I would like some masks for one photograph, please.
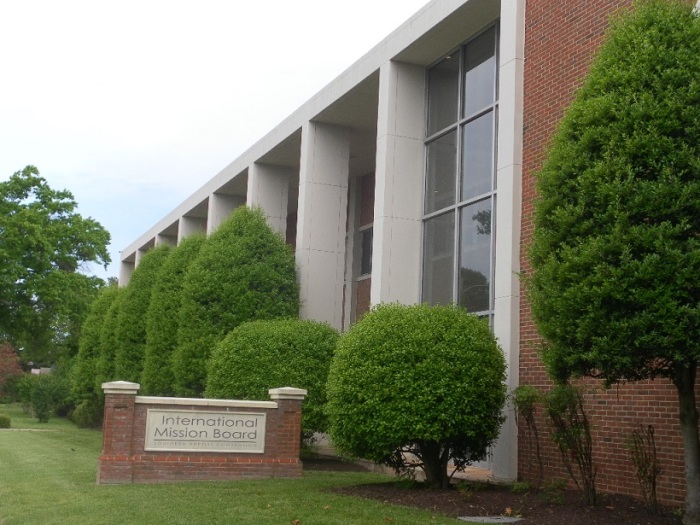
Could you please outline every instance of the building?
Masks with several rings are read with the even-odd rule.
[[[295,247],[303,305],[301,315],[344,329],[372,305],[382,302],[458,302],[472,312],[488,317],[505,353],[508,366],[508,386],[513,388],[522,382],[548,388],[547,376],[532,346],[537,337],[517,274],[528,267],[524,250],[532,231],[533,176],[544,158],[548,140],[586,70],[613,13],[630,4],[631,0],[433,0],[122,252],[120,282],[127,283],[142,254],[159,243],[174,244],[194,231],[213,231],[238,205],[260,206],[273,226]],[[624,388],[616,393],[601,393],[590,405],[601,422],[597,452],[601,489],[640,494],[623,441],[643,409],[653,413],[660,436],[668,437],[660,452],[668,465],[659,491],[663,501],[677,503],[684,500],[683,460],[673,387],[658,383]],[[515,479],[518,475],[517,426],[509,416],[488,465],[496,479]],[[548,472],[566,477],[554,447],[544,447]],[[524,473],[525,454],[520,454],[520,474]],[[625,413],[631,420],[618,424]]]

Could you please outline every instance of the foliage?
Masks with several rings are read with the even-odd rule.
[[[116,288],[115,296],[105,315],[99,335],[99,357],[96,364],[95,387],[96,391],[100,393],[101,399],[103,402],[103,393],[101,387],[102,383],[118,380],[115,371],[115,360],[116,350],[119,344],[118,331],[118,320],[123,301],[125,294],[125,288]]]
[[[194,234],[183,239],[162,264],[154,285],[146,317],[146,341],[144,366],[141,378],[141,392],[146,395],[171,396],[175,394],[174,384],[175,380],[172,369],[172,356],[177,345],[178,313],[180,308],[184,279],[190,265],[197,256],[206,239],[205,234]]]
[[[179,315],[178,346],[174,355],[173,370],[176,380],[176,390],[179,395],[200,395],[204,392],[208,359],[215,346],[230,331],[246,321],[296,317],[299,309],[299,296],[293,253],[280,236],[267,225],[264,215],[259,209],[253,210],[244,206],[237,209],[209,238],[190,267],[183,284],[181,309]]]
[[[92,304],[88,315],[85,320],[81,334],[79,349],[71,371],[71,391],[77,405],[74,414],[74,421],[81,426],[91,427],[99,425],[102,420],[102,406],[103,394],[95,380],[98,365],[101,354],[101,335],[106,317],[111,306],[118,294],[117,284],[102,288],[100,294]]]
[[[10,416],[4,414],[0,414],[0,428],[11,428],[11,420]]]
[[[640,424],[638,429],[634,430],[627,444],[644,499],[646,505],[651,513],[656,514],[660,513],[660,508],[657,496],[657,482],[662,470],[657,454],[653,425],[648,425],[646,429]]]
[[[577,487],[582,488],[574,472],[573,463],[577,466],[581,480],[585,502],[589,505],[595,505],[597,501],[595,482],[597,469],[593,463],[592,454],[592,440],[590,423],[585,410],[583,396],[579,389],[570,385],[557,385],[545,395],[545,410],[551,424],[551,437],[560,450],[562,460],[567,470]]]
[[[430,485],[444,487],[448,484],[447,465],[450,461],[461,470],[473,461],[483,458],[489,445],[497,438],[503,417],[501,411],[505,401],[505,364],[503,356],[486,322],[455,306],[404,306],[393,304],[377,306],[342,336],[332,363],[328,383],[328,412],[333,443],[341,452],[391,466],[399,470],[422,465]],[[409,453],[417,458],[417,464],[412,465],[407,457]]]
[[[217,345],[210,360],[206,391],[206,397],[215,398],[263,400],[269,398],[268,389],[288,386],[306,389],[308,393],[303,405],[302,420],[302,432],[307,438],[315,432],[326,432],[327,420],[325,413],[327,375],[339,336],[336,330],[325,324],[304,320],[286,320],[256,321],[242,324]]]
[[[41,423],[46,423],[60,409],[65,406],[70,394],[70,389],[69,384],[65,377],[55,373],[31,375],[26,375],[26,389],[28,389],[29,399],[29,404],[31,412]],[[27,395],[25,391],[24,396]]]
[[[636,2],[635,9],[615,22],[584,83],[564,118],[539,177],[531,258],[534,271],[529,284],[533,316],[547,343],[543,357],[551,375],[560,382],[582,374],[602,378],[607,384],[658,377],[670,378],[678,389],[686,465],[687,499],[686,523],[700,523],[700,441],[694,388],[700,349],[700,193],[700,19],[692,11],[692,3],[679,0],[647,0]]]
[[[22,360],[43,365],[53,364],[62,356],[71,356],[77,349],[77,333],[87,312],[87,308],[103,280],[77,273],[86,263],[93,262],[106,265],[110,260],[107,248],[110,237],[108,232],[95,220],[83,217],[76,212],[77,205],[70,191],[54,191],[34,166],[28,166],[0,184],[0,303],[0,340],[8,340],[12,346],[21,350]]]
[[[539,178],[535,236],[531,252],[535,273],[531,281],[532,308],[541,333],[548,339],[545,359],[553,375],[563,380],[571,373],[599,375],[609,382],[664,376],[676,379],[678,366],[694,365],[700,355],[700,311],[700,255],[700,87],[697,72],[700,67],[700,20],[690,14],[690,8],[678,2],[645,1],[634,14],[617,23],[596,60],[582,89],[566,114]]]
[[[14,348],[8,343],[8,342],[0,343],[0,399],[8,394],[8,388],[16,378],[22,375],[22,369],[20,365],[20,360]]]
[[[159,245],[145,253],[133,273],[129,282],[124,291],[117,320],[117,332],[118,344],[115,355],[115,374],[121,381],[140,382],[145,354],[146,338],[146,316],[150,302],[151,293],[156,280],[157,276],[172,248],[168,245]]]
[[[20,404],[25,413],[31,413],[31,395],[33,384],[33,378],[31,374],[25,372],[18,380],[15,384],[12,394],[13,394],[13,400]]]
[[[535,488],[539,491],[544,475],[544,470],[540,447],[539,436],[539,430],[537,425],[536,416],[537,405],[543,401],[542,393],[531,385],[520,385],[512,392],[512,400],[518,415],[524,420],[528,430],[528,449],[531,457],[528,463],[528,477],[532,480],[532,465],[536,462],[538,469],[537,479]],[[533,462],[532,458],[533,453],[535,457]]]

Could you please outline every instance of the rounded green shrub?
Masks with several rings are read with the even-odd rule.
[[[210,360],[207,380],[206,397],[217,398],[265,400],[269,398],[268,389],[288,386],[305,389],[309,392],[303,404],[302,423],[302,433],[308,438],[312,433],[325,431],[327,426],[325,411],[326,397],[326,383],[331,360],[339,337],[337,331],[328,325],[306,320],[286,320],[256,321],[242,324],[217,345]]]
[[[0,414],[0,428],[11,428],[11,420],[10,416],[4,415],[5,414]]]
[[[103,422],[104,416],[104,395],[99,395],[94,398],[85,399],[78,403],[72,412],[71,419],[78,427],[85,428],[99,428]]]
[[[340,452],[390,466],[400,472],[411,466],[409,458],[416,458],[426,474],[427,481],[433,486],[446,487],[448,483],[447,464],[451,461],[459,470],[485,456],[487,449],[497,437],[503,420],[502,411],[506,398],[504,357],[485,320],[473,316],[457,306],[401,305],[378,305],[341,337],[330,371],[327,390],[330,433],[334,445]]]
[[[244,206],[237,209],[209,238],[188,270],[183,286],[181,308],[179,314],[178,345],[174,356],[173,367],[178,395],[200,395],[204,393],[207,370],[207,362],[215,346],[231,331],[247,321],[297,317],[299,307],[299,294],[293,253],[280,236],[267,225],[264,215],[259,209],[253,210]]]
[[[120,380],[136,382],[140,381],[145,353],[146,337],[146,315],[150,301],[151,293],[158,273],[164,261],[172,248],[168,245],[159,245],[147,252],[142,258],[125,289],[117,322],[118,345],[115,356],[115,372]]]
[[[144,395],[171,396],[175,394],[172,359],[177,343],[178,317],[182,296],[182,289],[188,268],[197,256],[206,239],[205,234],[195,234],[187,237],[171,253],[163,263],[157,277],[151,294],[151,298],[146,317],[146,341],[144,365],[141,377],[141,391]]]

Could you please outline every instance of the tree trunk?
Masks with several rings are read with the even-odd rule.
[[[427,484],[432,488],[439,488],[443,489],[449,487],[449,477],[447,474],[447,466],[448,454],[438,442],[419,443],[420,453]]]
[[[693,362],[689,367],[678,367],[674,383],[678,389],[679,401],[679,416],[684,447],[684,456],[686,480],[686,507],[682,522],[686,525],[700,525],[700,438],[698,430],[699,417],[695,397],[695,383],[697,371],[697,362]]]

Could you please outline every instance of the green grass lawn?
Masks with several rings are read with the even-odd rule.
[[[328,488],[388,480],[386,476],[371,473],[307,472],[299,480],[250,480],[226,482],[197,482],[151,485],[96,485],[97,463],[101,448],[101,433],[93,430],[78,429],[69,422],[56,418],[45,424],[41,424],[23,414],[18,406],[0,405],[0,414],[11,415],[13,430],[0,430],[0,525],[98,524],[229,524],[272,525],[433,524],[438,525],[464,523],[451,518],[368,500],[327,493]]]

